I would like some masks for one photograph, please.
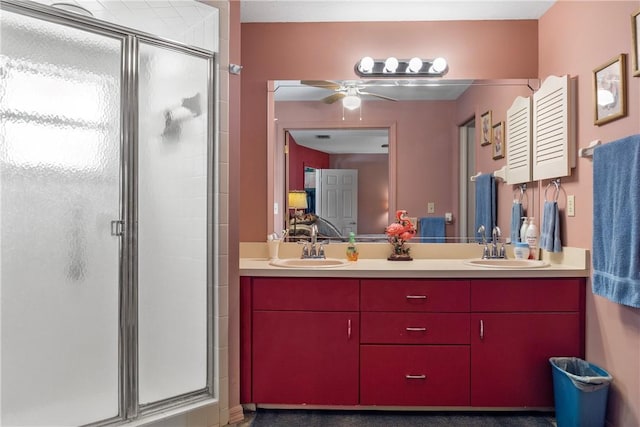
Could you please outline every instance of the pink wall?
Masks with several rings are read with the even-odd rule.
[[[384,154],[331,154],[331,169],[358,169],[358,234],[382,234],[388,224],[388,176],[389,172],[388,161],[388,156]]]
[[[267,231],[267,216],[258,216],[254,212],[266,212],[273,207],[267,206],[267,134],[267,81],[278,79],[346,79],[355,78],[353,67],[356,61],[367,53],[377,58],[393,54],[399,57],[410,57],[417,55],[428,57],[445,56],[450,64],[449,78],[528,78],[537,76],[537,20],[517,21],[472,21],[345,23],[280,23],[264,24],[254,23],[242,24],[242,102],[241,121],[243,125],[241,140],[240,191],[247,196],[241,196],[239,213],[243,226],[240,230],[240,241],[263,241]],[[426,201],[409,196],[398,195],[397,203],[412,212],[423,209]],[[398,158],[398,166],[407,169],[415,157],[407,151]],[[410,180],[404,179],[397,187],[413,185]],[[417,170],[426,168],[422,164]]]
[[[585,148],[592,140],[599,139],[606,143],[628,135],[640,133],[640,78],[631,76],[631,56],[627,57],[628,95],[628,116],[598,127],[594,125],[592,75],[593,69],[622,53],[631,54],[631,14],[640,8],[640,1],[601,1],[585,2],[559,1],[539,20],[539,76],[555,75],[568,74],[578,78],[578,145]],[[610,393],[608,417],[611,426],[640,426],[640,310],[613,303],[588,291],[587,304],[586,359],[610,371],[614,379]],[[578,164],[571,177],[562,180],[563,193],[560,200],[562,209],[568,195],[575,195],[576,217],[562,217],[566,227],[564,245],[591,248],[593,215],[592,202],[593,169],[591,159],[578,159]]]

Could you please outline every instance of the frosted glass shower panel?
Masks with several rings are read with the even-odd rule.
[[[139,398],[142,405],[189,392],[204,389],[207,384],[207,152],[208,145],[207,126],[207,103],[209,62],[204,58],[150,44],[140,43],[138,186],[138,271],[139,321]]]
[[[121,40],[0,10],[0,204],[1,236],[0,253],[2,408],[1,425],[79,425],[118,416],[119,268],[119,239],[110,234],[110,221],[120,217],[120,134]]]

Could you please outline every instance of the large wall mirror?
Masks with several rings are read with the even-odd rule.
[[[269,214],[269,223],[275,233],[291,226],[291,217],[296,213],[299,233],[305,233],[308,217],[300,218],[302,211],[317,214],[321,219],[320,228],[324,237],[344,240],[352,230],[363,241],[385,241],[384,227],[392,221],[397,209],[406,209],[413,218],[442,217],[451,212],[454,221],[446,222],[445,242],[463,242],[473,238],[473,186],[468,183],[471,172],[490,172],[504,165],[505,160],[493,160],[490,150],[485,153],[474,135],[481,115],[491,109],[496,122],[505,120],[504,115],[516,96],[530,96],[537,81],[523,80],[390,81],[386,80],[356,81],[280,81],[270,81],[269,102],[268,156],[269,196],[275,208]],[[306,192],[307,201],[303,207],[289,206],[289,192]]]

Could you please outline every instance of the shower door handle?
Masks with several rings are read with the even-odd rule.
[[[124,221],[120,220],[112,220],[111,223],[111,235],[114,236],[123,236],[124,234]]]

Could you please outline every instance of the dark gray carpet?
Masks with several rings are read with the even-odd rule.
[[[554,415],[549,413],[527,412],[436,412],[342,411],[308,410],[274,410],[258,409],[250,427],[351,427],[355,426],[378,427],[418,427],[422,426],[435,427],[443,426],[480,427],[547,427],[556,425]]]

